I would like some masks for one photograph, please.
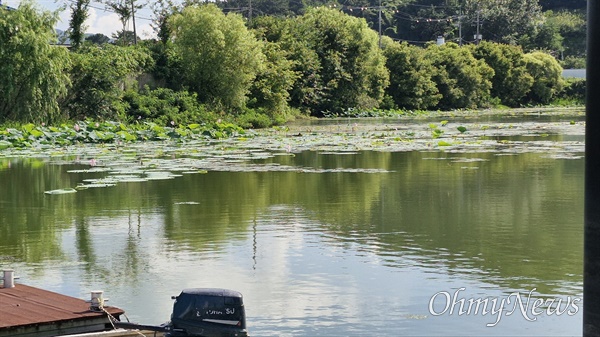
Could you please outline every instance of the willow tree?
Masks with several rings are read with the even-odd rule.
[[[173,45],[182,65],[182,80],[191,90],[196,92],[201,101],[212,104],[216,107],[239,109],[244,107],[253,81],[258,73],[263,69],[265,62],[265,57],[261,50],[261,42],[246,28],[243,18],[238,14],[230,13],[226,15],[213,4],[186,7],[181,13],[173,16],[169,19],[169,26],[172,30]]]
[[[53,27],[58,19],[58,12],[41,11],[34,7],[31,2],[23,2],[17,10],[11,11],[0,9],[0,59],[0,123],[7,121],[50,122],[59,118],[60,111],[57,100],[66,94],[69,83],[67,72],[70,64],[67,49],[50,43],[58,41]]]

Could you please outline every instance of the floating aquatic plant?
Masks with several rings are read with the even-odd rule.
[[[441,137],[444,133],[444,131],[440,129],[436,128],[432,130],[432,137],[435,139]]]
[[[80,121],[72,125],[64,124],[57,126],[51,126],[28,124],[23,125],[20,129],[14,128],[8,128],[0,131],[0,150],[12,147],[18,148],[37,147],[44,145],[61,146],[83,143],[116,143],[120,144],[138,141],[197,139],[217,139],[244,134],[244,130],[234,124],[226,123],[219,123],[210,126],[206,125],[194,124],[167,127],[149,123],[128,126],[122,123],[108,121],[104,122]]]
[[[310,151],[319,156],[355,156],[367,151],[389,152],[426,151],[436,152],[443,148],[445,153],[481,153],[486,152],[503,155],[537,152],[555,159],[578,159],[584,152],[584,123],[577,123],[574,127],[567,121],[539,122],[522,121],[509,123],[497,122],[482,126],[476,121],[461,120],[458,127],[442,128],[446,123],[412,120],[368,121],[331,125],[292,125],[281,128],[247,132],[244,137],[212,138],[203,134],[205,126],[197,124],[175,128],[148,124],[132,127],[116,123],[78,123],[79,132],[71,125],[47,127],[29,125],[19,128],[1,130],[2,137],[29,143],[29,147],[15,147],[11,141],[0,139],[0,157],[7,158],[24,156],[47,158],[47,163],[54,165],[79,165],[88,167],[75,168],[69,167],[69,173],[84,175],[75,190],[116,186],[123,183],[141,183],[153,180],[177,179],[184,175],[217,171],[240,172],[293,172],[317,174],[338,173],[384,174],[390,171],[361,168],[343,168],[299,167],[294,156]],[[223,126],[216,131],[235,134],[233,126]],[[95,142],[81,141],[91,134],[95,135]],[[42,144],[40,140],[54,138],[53,143]],[[72,137],[63,146],[58,139]],[[135,141],[127,141],[127,135],[136,137]],[[555,135],[570,135],[556,139]]]
[[[76,193],[77,191],[78,190],[71,188],[66,188],[64,189],[59,189],[46,191],[44,192],[45,194],[54,195],[58,195]]]

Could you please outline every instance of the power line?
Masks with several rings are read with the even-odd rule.
[[[88,7],[91,8],[104,11],[105,12],[109,12],[117,14],[115,10],[105,7],[100,7],[90,4],[89,3]],[[145,20],[150,21],[154,21],[153,19],[144,17],[136,16],[137,19]],[[76,3],[76,0],[65,0],[68,2],[72,3]]]
[[[458,8],[461,6],[443,5],[422,5],[418,4],[408,3],[409,4],[404,4],[404,6],[409,6],[423,8],[430,8],[434,9],[441,8]]]
[[[455,15],[447,16],[443,18],[421,17],[417,17],[405,12],[395,9],[390,9],[386,6],[341,6],[341,10],[345,10],[349,12],[360,11],[380,10],[383,12],[394,14],[398,19],[420,23],[421,22],[452,22],[460,19],[460,15]],[[329,6],[336,9],[337,5]]]

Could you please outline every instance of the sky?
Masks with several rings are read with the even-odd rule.
[[[117,14],[114,13],[107,9],[105,5],[99,2],[91,1],[89,11],[89,16],[85,24],[87,26],[86,33],[100,33],[112,38],[112,34],[122,29],[122,25]],[[69,25],[70,15],[70,10],[67,6],[72,2],[68,0],[33,0],[39,8],[52,11],[60,9],[62,6],[67,8],[60,13],[60,21],[55,28],[63,30],[67,29]],[[137,35],[143,39],[147,39],[156,36],[150,25],[152,14],[149,5],[145,4],[143,8],[136,11],[136,27]],[[17,8],[21,0],[1,0],[2,4]],[[133,31],[133,26],[130,21],[125,29]],[[141,1],[137,2],[141,4],[145,2]]]

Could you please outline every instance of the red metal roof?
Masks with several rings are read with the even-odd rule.
[[[0,288],[0,330],[11,327],[44,324],[60,321],[106,317],[107,313],[101,312],[89,311],[90,304],[83,300],[60,294],[20,284],[16,284],[14,288]],[[106,306],[104,308],[112,315],[117,318],[125,312],[118,308]]]

